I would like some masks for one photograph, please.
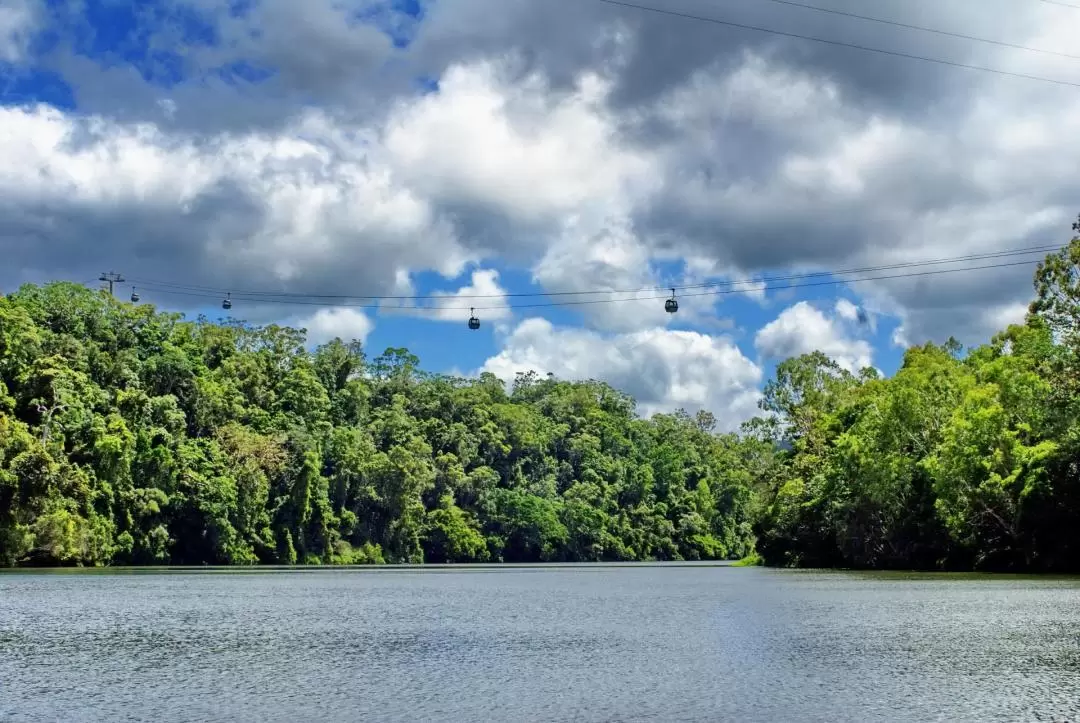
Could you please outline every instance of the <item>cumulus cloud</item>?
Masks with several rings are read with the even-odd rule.
[[[857,321],[859,317],[859,307],[847,299],[841,298],[836,301],[835,308],[836,315],[847,321],[852,322]]]
[[[600,379],[633,395],[638,401],[638,411],[644,415],[684,408],[691,412],[705,408],[716,414],[725,429],[733,429],[756,412],[762,371],[727,338],[686,331],[655,329],[610,335],[582,329],[560,328],[545,319],[531,318],[520,323],[505,339],[500,353],[486,361],[481,369],[508,381],[517,373],[532,370],[542,374],[551,373],[563,379]]]
[[[949,336],[953,336],[968,346],[974,346],[986,342],[993,334],[1006,328],[1010,325],[1023,323],[1028,311],[1028,303],[1008,301],[984,304],[966,304],[958,299],[957,304],[944,310],[926,309],[905,310],[900,313],[902,322],[893,333],[891,340],[895,346],[903,347],[925,342],[925,338],[913,336],[911,329],[933,328],[939,323],[932,317],[943,312],[956,315],[961,314],[967,317],[974,328],[981,332],[976,334],[963,334],[961,330],[936,340],[940,342]]]
[[[203,136],[170,131],[151,123],[121,123],[102,116],[78,116],[47,108],[0,108],[6,133],[0,147],[9,162],[0,173],[0,186],[7,192],[9,236],[35,236],[48,223],[52,257],[73,264],[85,254],[56,254],[59,245],[81,246],[75,235],[88,227],[150,236],[110,239],[108,251],[157,258],[190,256],[190,263],[171,269],[203,278],[260,273],[263,287],[303,280],[341,286],[344,277],[380,291],[401,270],[434,270],[452,277],[479,254],[542,256],[550,238],[564,238],[564,247],[587,245],[612,217],[624,219],[636,185],[647,184],[647,156],[617,144],[617,128],[601,107],[605,90],[599,77],[585,77],[575,94],[552,96],[539,75],[518,83],[490,61],[449,69],[439,93],[401,102],[385,118],[357,128],[347,128],[322,112],[308,112],[276,132],[256,131]],[[24,267],[38,267],[33,246],[18,247]],[[483,224],[508,230],[503,236],[479,228]],[[618,260],[597,259],[597,265],[618,265]],[[559,281],[540,267],[538,277]]]
[[[560,301],[571,301],[593,326],[610,331],[626,331],[668,324],[658,289],[659,279],[653,268],[649,249],[626,224],[617,220],[607,228],[571,220],[567,222],[561,234],[552,241],[545,254],[533,267],[533,280],[546,289],[559,294],[568,294]]]
[[[348,308],[326,308],[317,310],[312,316],[298,318],[294,322],[297,327],[307,329],[307,341],[312,345],[319,345],[337,338],[347,342],[355,340],[363,342],[374,327],[373,321],[361,311]]]
[[[819,350],[830,357],[842,368],[854,373],[872,364],[872,347],[865,340],[849,338],[841,324],[809,303],[802,301],[786,309],[774,320],[759,330],[755,337],[755,346],[767,359],[782,360]]]
[[[499,283],[499,273],[494,270],[475,270],[471,276],[471,283],[455,292],[433,292],[434,312],[424,312],[424,318],[433,318],[444,321],[466,321],[470,315],[470,309],[475,307],[484,320],[500,320],[508,318],[511,312],[507,302],[507,292]]]
[[[505,260],[532,267],[534,280],[548,291],[571,292],[636,289],[655,285],[649,250],[630,227],[630,213],[635,203],[656,188],[654,154],[631,144],[606,104],[611,82],[598,72],[581,73],[571,88],[554,89],[544,74],[522,71],[519,56],[449,68],[439,83],[439,92],[397,105],[386,124],[385,150],[398,178],[457,220],[459,234],[478,254],[497,255]],[[611,329],[641,328],[642,324],[664,322],[656,304],[585,304],[577,307],[592,324]],[[586,294],[581,300],[602,298]]]
[[[843,76],[820,76],[805,66],[796,70],[772,58],[750,55],[731,72],[709,67],[696,72],[688,83],[670,90],[664,116],[668,122],[665,177],[671,182],[637,216],[637,225],[684,252],[748,270],[778,268],[820,270],[901,263],[1052,243],[1066,232],[1080,184],[1051,159],[1057,154],[1080,159],[1077,128],[1080,102],[1033,82],[989,82],[974,73],[967,94],[952,98],[949,117],[874,107],[842,84]],[[1030,295],[1030,267],[982,270],[918,280],[899,279],[860,283],[854,289],[900,316],[909,311],[911,337],[941,339],[954,332],[976,340],[991,331],[968,308],[1005,302],[1018,304]]]
[[[83,118],[42,107],[34,109],[0,108],[0,153],[7,161],[0,170],[0,228],[10,269],[49,269],[53,275],[86,275],[102,264],[123,260],[129,278],[191,282],[276,291],[319,289],[328,293],[386,293],[400,282],[402,269],[431,269],[453,278],[472,257],[430,202],[393,181],[389,170],[368,155],[361,137],[342,130],[318,112],[301,118],[286,133],[227,134],[205,138],[167,133],[151,124],[119,124],[100,117]],[[147,292],[166,290],[142,283]]]
[[[591,211],[590,204],[617,204],[635,184],[646,185],[650,168],[647,154],[619,143],[616,121],[604,107],[609,85],[600,75],[583,75],[573,93],[552,92],[542,74],[516,75],[513,63],[482,62],[474,65],[451,67],[440,81],[440,92],[402,103],[389,121],[384,143],[401,174],[415,187],[446,202],[486,208],[527,224],[556,222],[565,214],[580,215]]]

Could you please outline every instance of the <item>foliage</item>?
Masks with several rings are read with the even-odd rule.
[[[820,354],[782,362],[761,406],[771,415],[746,426],[747,433],[755,432],[787,450],[762,497],[756,523],[757,549],[768,564],[838,567],[1080,571],[1080,407],[1080,239],[1074,238],[1068,247],[1048,257],[1035,274],[1036,299],[1024,324],[1011,326],[987,344],[964,355],[956,342],[909,349],[897,374],[886,381],[868,373],[856,379],[839,371]]]
[[[0,302],[0,565],[215,564],[348,564],[735,558],[753,549],[750,480],[726,464],[760,453],[760,443],[712,436],[709,419],[681,414],[636,419],[632,400],[599,382],[570,383],[523,373],[509,390],[490,374],[469,381],[421,373],[418,359],[404,349],[391,349],[369,362],[358,342],[336,341],[306,350],[303,330],[182,319],[67,283],[23,287]]]

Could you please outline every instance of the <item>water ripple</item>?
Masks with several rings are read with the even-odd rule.
[[[0,720],[8,721],[633,721],[1080,721],[1080,581],[1059,579],[962,577],[919,578],[734,568],[629,567],[582,570],[555,567],[434,573],[333,571],[302,574],[1,574],[0,579]]]

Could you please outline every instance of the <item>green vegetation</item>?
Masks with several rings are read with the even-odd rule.
[[[909,349],[897,375],[883,380],[872,369],[852,376],[819,352],[783,362],[764,392],[763,414],[736,434],[715,434],[716,420],[707,413],[636,418],[633,400],[599,382],[573,383],[520,374],[509,390],[491,374],[469,380],[424,374],[408,351],[394,348],[369,361],[358,344],[335,341],[308,352],[302,330],[189,321],[70,284],[25,287],[0,300],[0,565],[215,564],[744,559],[746,564],[929,569],[1078,570],[1080,559],[1080,238],[1066,249],[1040,265],[1029,319],[964,355],[954,342]]]
[[[570,383],[521,375],[511,390],[490,374],[468,381],[418,372],[416,357],[394,348],[368,362],[357,343],[332,342],[308,353],[301,330],[188,321],[75,285],[27,286],[0,301],[0,562],[7,565],[338,563],[696,559],[739,558],[752,550],[752,499],[749,482],[757,464],[771,460],[769,443],[710,434],[715,422],[709,414],[635,418],[633,400],[598,382]]]
[[[1011,326],[987,344],[964,355],[956,342],[909,349],[896,376],[882,380],[870,369],[857,376],[846,373],[819,353],[784,362],[766,388],[763,407],[775,416],[747,424],[747,432],[788,443],[779,477],[772,478],[756,528],[756,548],[768,564],[820,567],[951,569],[955,570],[1080,571],[1080,240],[1075,237],[1067,248],[1041,262],[1035,275],[1036,295],[1025,324]]]
[[[740,567],[747,567],[760,566],[764,565],[764,559],[758,552],[754,551],[743,558],[733,563],[733,566]]]

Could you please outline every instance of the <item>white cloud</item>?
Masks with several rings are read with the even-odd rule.
[[[198,136],[151,123],[121,123],[102,116],[81,117],[49,108],[0,108],[2,126],[0,184],[9,224],[23,224],[14,233],[37,235],[47,223],[51,248],[24,247],[15,263],[24,268],[97,263],[86,248],[72,255],[63,246],[81,246],[87,227],[115,237],[113,253],[128,258],[152,257],[169,265],[169,276],[263,289],[316,289],[330,293],[388,293],[412,272],[430,269],[451,278],[485,254],[539,260],[535,277],[544,284],[595,290],[605,276],[620,286],[645,286],[651,280],[647,252],[631,232],[616,231],[601,254],[595,244],[612,224],[626,230],[633,198],[654,182],[648,154],[621,140],[617,122],[604,107],[608,83],[595,74],[582,75],[575,91],[566,95],[550,89],[538,73],[519,79],[506,64],[486,61],[449,68],[437,93],[401,101],[384,118],[356,128],[317,110],[305,113],[278,130]],[[583,246],[594,250],[585,274],[574,268]],[[489,232],[503,218],[506,234]],[[54,216],[70,218],[70,224],[55,224]],[[552,270],[569,259],[567,272]],[[158,279],[163,273],[140,273]]]
[[[38,8],[35,0],[5,0],[0,6],[0,61],[6,61],[10,63],[17,63],[23,59],[32,37],[38,26]]]
[[[731,72],[711,66],[699,70],[690,81],[667,92],[668,105],[661,112],[674,126],[658,145],[666,151],[665,189],[637,228],[655,227],[651,235],[679,245],[684,255],[715,260],[718,265],[757,269],[817,270],[895,264],[1050,243],[1064,239],[1080,185],[1057,158],[1080,159],[1080,100],[1038,82],[985,82],[976,74],[969,79],[964,94],[951,96],[946,116],[870,105],[854,91],[808,65],[794,71],[779,58],[749,55]],[[993,332],[981,307],[1020,304],[1029,296],[1031,267],[982,271],[917,279],[893,279],[859,283],[855,288],[877,307],[907,319],[911,337],[942,339],[951,332],[974,342]]]
[[[395,181],[391,170],[370,157],[364,132],[346,132],[320,114],[307,115],[279,133],[223,134],[207,138],[168,133],[152,124],[120,124],[101,117],[80,118],[42,107],[35,109],[0,108],[0,158],[0,209],[8,235],[49,233],[50,244],[13,247],[18,266],[49,265],[85,273],[103,250],[87,243],[90,229],[109,238],[109,253],[128,258],[127,275],[176,280],[188,277],[241,287],[274,290],[322,288],[325,293],[387,293],[412,269],[431,269],[447,276],[458,276],[471,256],[432,204]],[[144,257],[165,268],[143,273],[136,266]]]
[[[478,317],[485,321],[505,320],[511,314],[505,289],[500,286],[498,272],[494,270],[475,270],[471,276],[471,284],[464,287],[453,293],[433,292],[435,312],[423,312],[423,318],[432,318],[444,321],[467,321],[470,315],[470,309],[475,307]]]
[[[1029,308],[1029,304],[1019,303],[1009,303],[990,308],[986,310],[986,314],[987,320],[995,329],[1002,330],[1013,324],[1019,324],[1023,323],[1027,315]]]
[[[954,314],[962,314],[971,319],[971,324],[982,333],[964,336],[959,331],[951,334],[969,346],[976,346],[986,342],[995,333],[1004,329],[1013,324],[1023,323],[1028,311],[1028,303],[1005,301],[1004,302],[985,304],[958,304],[949,310]],[[925,310],[916,309],[900,311],[902,323],[893,333],[892,343],[896,346],[903,348],[929,341],[944,341],[944,339],[935,340],[913,334],[912,329],[920,330],[934,327],[936,323],[934,316],[938,313],[935,309]]]
[[[616,120],[604,106],[610,83],[596,74],[585,74],[579,80],[575,93],[564,95],[551,90],[543,76],[533,73],[520,78],[509,63],[484,62],[450,67],[440,82],[440,92],[401,103],[388,123],[384,144],[397,169],[413,187],[451,203],[478,204],[525,223],[559,221],[564,214],[588,214],[590,203],[612,204],[638,184],[647,185],[651,168],[648,156],[620,142]]]
[[[838,316],[844,320],[853,322],[858,320],[859,312],[859,307],[847,299],[839,298],[835,305],[835,311]]]
[[[555,90],[540,73],[520,73],[513,59],[450,67],[440,82],[440,92],[398,105],[388,120],[384,137],[388,161],[407,185],[451,210],[465,225],[464,235],[480,250],[531,264],[534,280],[549,292],[641,289],[658,285],[650,263],[650,250],[631,229],[630,215],[636,200],[652,192],[660,181],[656,173],[658,158],[624,138],[618,119],[607,106],[611,81],[593,72],[580,74],[572,90]],[[585,304],[574,307],[591,323],[606,329],[626,330],[666,323],[661,303],[645,301],[639,303]],[[621,295],[617,298],[656,297],[656,291]],[[574,296],[575,300],[598,300],[605,295]]]
[[[766,282],[755,278],[739,269],[731,266],[721,266],[716,259],[699,256],[691,256],[684,259],[686,277],[683,282],[683,286],[698,286],[708,291],[723,291],[711,297],[714,301],[735,294],[743,295],[761,304],[766,304],[768,286]],[[696,293],[705,293],[703,290]]]
[[[898,348],[905,349],[911,346],[910,342],[908,338],[906,330],[903,325],[896,327],[892,333],[890,339],[893,346]]]
[[[719,64],[699,68],[685,83],[670,87],[658,103],[659,115],[675,125],[684,135],[681,141],[699,148],[703,155],[725,150],[740,123],[750,122],[783,132],[816,137],[816,129],[802,125],[809,118],[815,118],[817,123],[836,123],[843,108],[841,93],[835,82],[773,62],[760,54],[744,52],[732,70],[725,71]]]
[[[339,338],[346,342],[357,340],[363,342],[374,327],[374,322],[361,311],[345,307],[319,309],[311,316],[295,320],[296,327],[307,329],[307,339],[310,344],[317,345]]]
[[[534,370],[542,374],[550,372],[563,379],[599,379],[631,394],[638,400],[639,412],[645,415],[682,408],[692,411],[707,409],[716,414],[725,429],[733,429],[756,412],[762,371],[727,338],[688,331],[657,329],[610,335],[579,329],[557,328],[545,319],[533,318],[520,323],[505,340],[502,351],[486,361],[482,369],[510,381],[518,371]]]
[[[841,325],[807,302],[801,301],[783,311],[776,319],[760,329],[755,338],[755,345],[762,354],[771,359],[781,360],[820,350],[843,368],[853,373],[872,365],[872,348],[867,341],[847,338]]]
[[[664,292],[656,290],[659,282],[652,268],[649,250],[623,222],[616,221],[608,228],[568,221],[561,234],[554,238],[543,257],[533,266],[533,279],[547,290],[563,295],[557,301],[575,303],[574,310],[581,312],[591,324],[608,331],[627,331],[664,325],[669,321],[663,309],[663,301],[656,298]]]

